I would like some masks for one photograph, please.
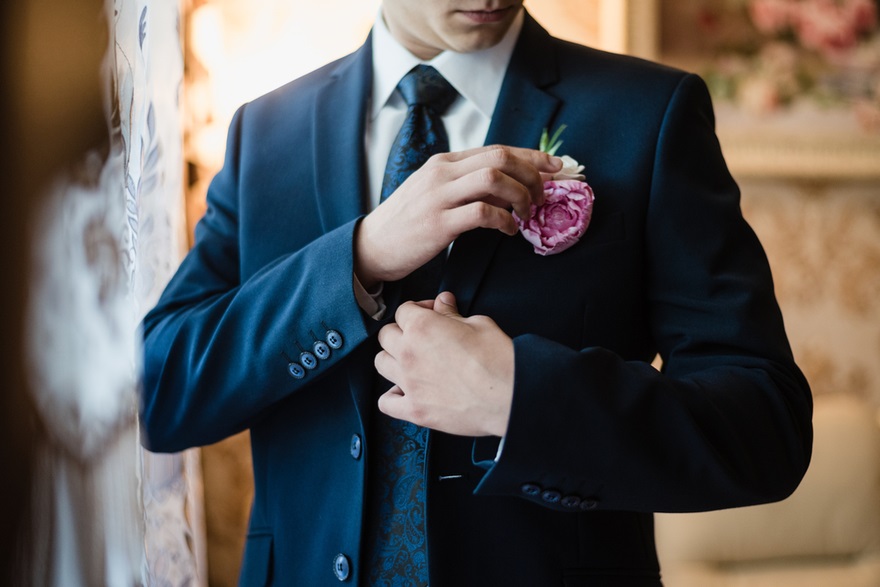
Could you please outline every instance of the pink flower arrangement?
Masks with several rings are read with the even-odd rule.
[[[513,213],[523,237],[533,245],[535,253],[544,256],[561,253],[578,242],[585,232],[591,219],[594,197],[593,190],[586,182],[574,179],[548,180],[544,184],[545,201],[541,207],[531,206],[531,219],[522,219]]]
[[[731,101],[748,113],[763,115],[787,108],[851,110],[860,128],[872,133],[880,132],[877,114],[880,110],[880,3],[876,0],[726,0],[714,4],[720,21],[729,23],[718,34],[718,48],[722,51],[703,72],[712,93],[718,99]]]
[[[877,6],[875,0],[750,0],[748,7],[750,17],[755,26],[761,33],[771,35],[782,35],[790,32],[794,34],[802,46],[828,57],[833,57],[837,54],[855,47],[860,39],[878,27]]]

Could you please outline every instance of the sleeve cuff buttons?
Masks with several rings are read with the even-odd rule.
[[[319,362],[330,358],[333,350],[337,350],[343,348],[344,340],[341,334],[335,330],[328,328],[325,335],[326,340],[318,340],[313,333],[312,335],[315,339],[311,352],[303,349],[298,342],[296,343],[301,352],[298,361],[292,361],[285,353],[281,352],[288,360],[287,370],[291,377],[298,380],[304,379],[308,371],[312,371],[319,366]]]
[[[598,505],[598,500],[591,498],[583,498],[577,495],[563,495],[560,491],[550,488],[545,488],[536,483],[526,483],[520,486],[521,493],[528,498],[539,499],[546,504],[552,506],[560,506],[566,510],[571,511],[587,511],[595,509]]]
[[[298,363],[294,362],[290,362],[288,365],[288,371],[291,376],[296,379],[303,379],[306,373],[304,368]]]
[[[326,333],[326,342],[332,349],[337,350],[343,347],[343,339],[340,333],[332,329],[328,329]]]

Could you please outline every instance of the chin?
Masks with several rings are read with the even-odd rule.
[[[469,48],[463,52],[474,52],[488,49],[495,46],[503,39],[504,35],[500,35],[487,38],[482,38],[471,43],[470,43]]]
[[[504,37],[508,28],[506,27],[501,30],[473,30],[466,32],[457,34],[454,38],[450,38],[448,45],[451,50],[461,53],[467,53],[481,51],[492,47],[498,44]]]

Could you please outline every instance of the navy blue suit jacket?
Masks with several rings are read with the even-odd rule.
[[[509,429],[501,459],[493,463],[497,441],[430,433],[427,472],[428,539],[431,587],[659,585],[651,512],[731,507],[783,498],[795,488],[808,465],[811,447],[811,403],[808,385],[792,360],[764,252],[740,214],[738,190],[721,157],[707,91],[697,76],[559,41],[528,17],[505,78],[487,142],[534,148],[543,129],[568,124],[563,151],[581,162],[597,197],[592,222],[581,242],[560,255],[539,257],[522,237],[476,229],[455,241],[443,285],[457,295],[462,315],[487,314],[515,340],[515,387]],[[371,80],[370,43],[359,51],[242,107],[231,125],[225,166],[210,186],[207,215],[198,225],[194,247],[145,323],[145,375],[142,416],[147,447],[166,452],[207,444],[250,428],[256,492],[241,580],[244,585],[335,585],[334,560],[342,553],[350,563],[350,583],[360,572],[365,488],[370,462],[369,420],[373,405],[375,335],[380,325],[362,314],[352,292],[352,233],[367,201],[362,133]],[[288,363],[331,329],[341,333],[344,345],[300,380],[289,376]],[[658,352],[665,365],[661,374],[649,365]]]

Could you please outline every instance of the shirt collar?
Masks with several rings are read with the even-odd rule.
[[[509,61],[523,24],[524,10],[520,11],[507,33],[497,45],[484,50],[468,53],[445,51],[428,61],[421,60],[412,54],[393,37],[385,24],[380,10],[372,31],[373,78],[371,119],[375,119],[391,97],[400,79],[416,65],[422,62],[435,67],[464,98],[472,103],[488,118],[492,117]]]

